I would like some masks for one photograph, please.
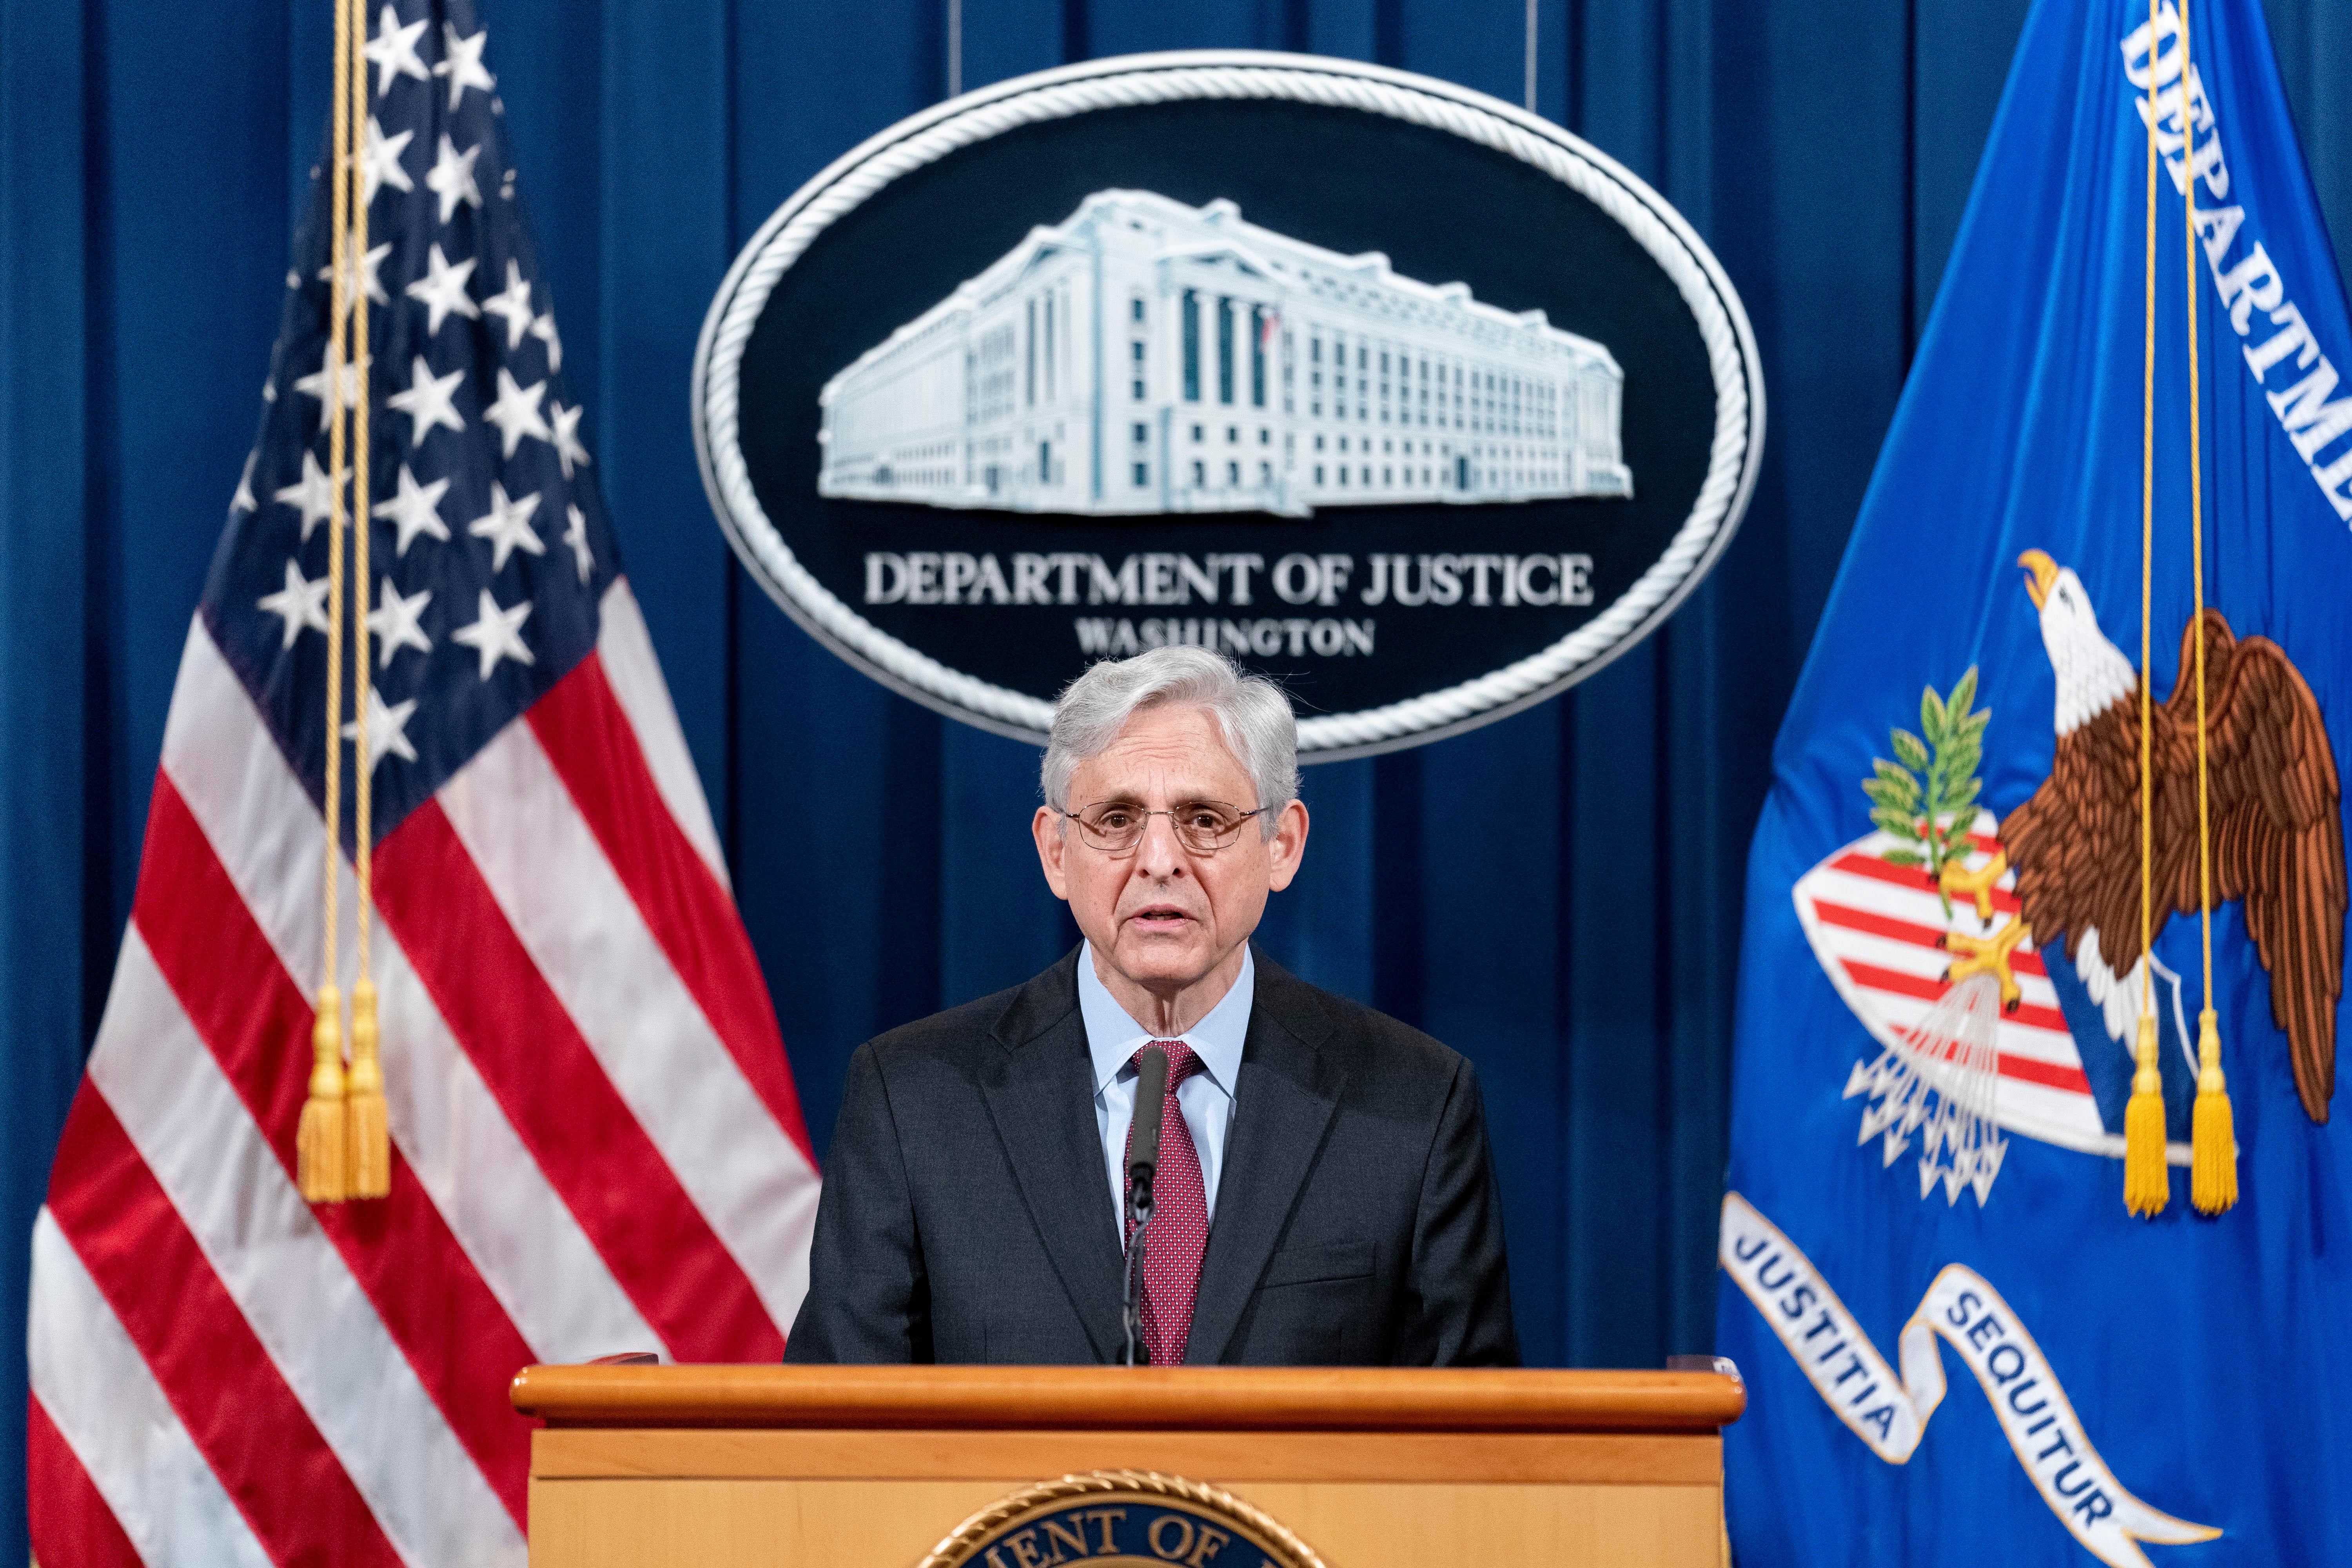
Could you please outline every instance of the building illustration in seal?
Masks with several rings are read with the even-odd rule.
[[[1347,257],[1252,225],[1225,199],[1193,207],[1148,191],[1101,190],[1059,226],[1035,228],[1012,251],[834,376],[821,391],[822,495],[955,508],[1113,516],[1244,510],[1304,517],[1318,507],[1631,496],[1619,441],[1623,372],[1604,345],[1550,326],[1541,310],[1513,313],[1476,300],[1464,283],[1430,284],[1395,274],[1379,252]]]

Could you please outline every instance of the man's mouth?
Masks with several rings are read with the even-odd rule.
[[[1172,930],[1193,919],[1187,910],[1171,904],[1153,904],[1138,910],[1128,918],[1129,923],[1149,930]]]

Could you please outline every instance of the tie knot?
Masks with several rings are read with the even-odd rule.
[[[1139,1059],[1143,1050],[1157,1047],[1166,1054],[1170,1067],[1168,1084],[1171,1092],[1187,1078],[1200,1069],[1202,1064],[1192,1047],[1181,1040],[1153,1040],[1138,1049],[1132,1060],[1139,1068]]]

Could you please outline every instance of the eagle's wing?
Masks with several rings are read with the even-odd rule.
[[[2098,931],[2101,959],[2115,973],[2127,973],[2139,954],[2138,821],[2136,699],[2119,701],[2057,742],[2052,773],[2029,799],[2000,822],[2000,841],[2016,872],[2021,918],[2032,926],[2037,943],[2065,936],[2067,957],[2074,958],[2087,931]]]
[[[2206,611],[2210,811],[2214,900],[2242,900],[2248,927],[2270,978],[2273,1020],[2288,1034],[2295,1080],[2304,1107],[2314,1121],[2326,1122],[2335,1081],[2336,1007],[2342,993],[2347,893],[2338,777],[2325,725],[2311,689],[2277,644],[2259,636],[2234,642],[2219,612]],[[2167,706],[2172,742],[2158,763],[2159,876],[2174,909],[2193,916],[2200,909],[2195,789],[2195,681],[2180,681]],[[2193,625],[2184,640],[2181,670],[2191,677],[2194,667]]]

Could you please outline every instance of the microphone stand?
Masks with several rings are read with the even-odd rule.
[[[1160,1140],[1170,1066],[1166,1053],[1156,1046],[1149,1046],[1137,1054],[1137,1092],[1127,1158],[1129,1204],[1136,1224],[1127,1244],[1123,1315],[1124,1339],[1122,1364],[1130,1366],[1149,1363],[1149,1347],[1141,1342],[1140,1294],[1146,1236],[1153,1206],[1152,1187]]]
[[[1140,1321],[1140,1290],[1146,1237],[1152,1211],[1150,1175],[1148,1171],[1134,1181],[1131,1201],[1136,1222],[1127,1250],[1123,1300],[1124,1344],[1121,1365],[1148,1364],[1148,1356],[1139,1359],[1142,1349]]]

